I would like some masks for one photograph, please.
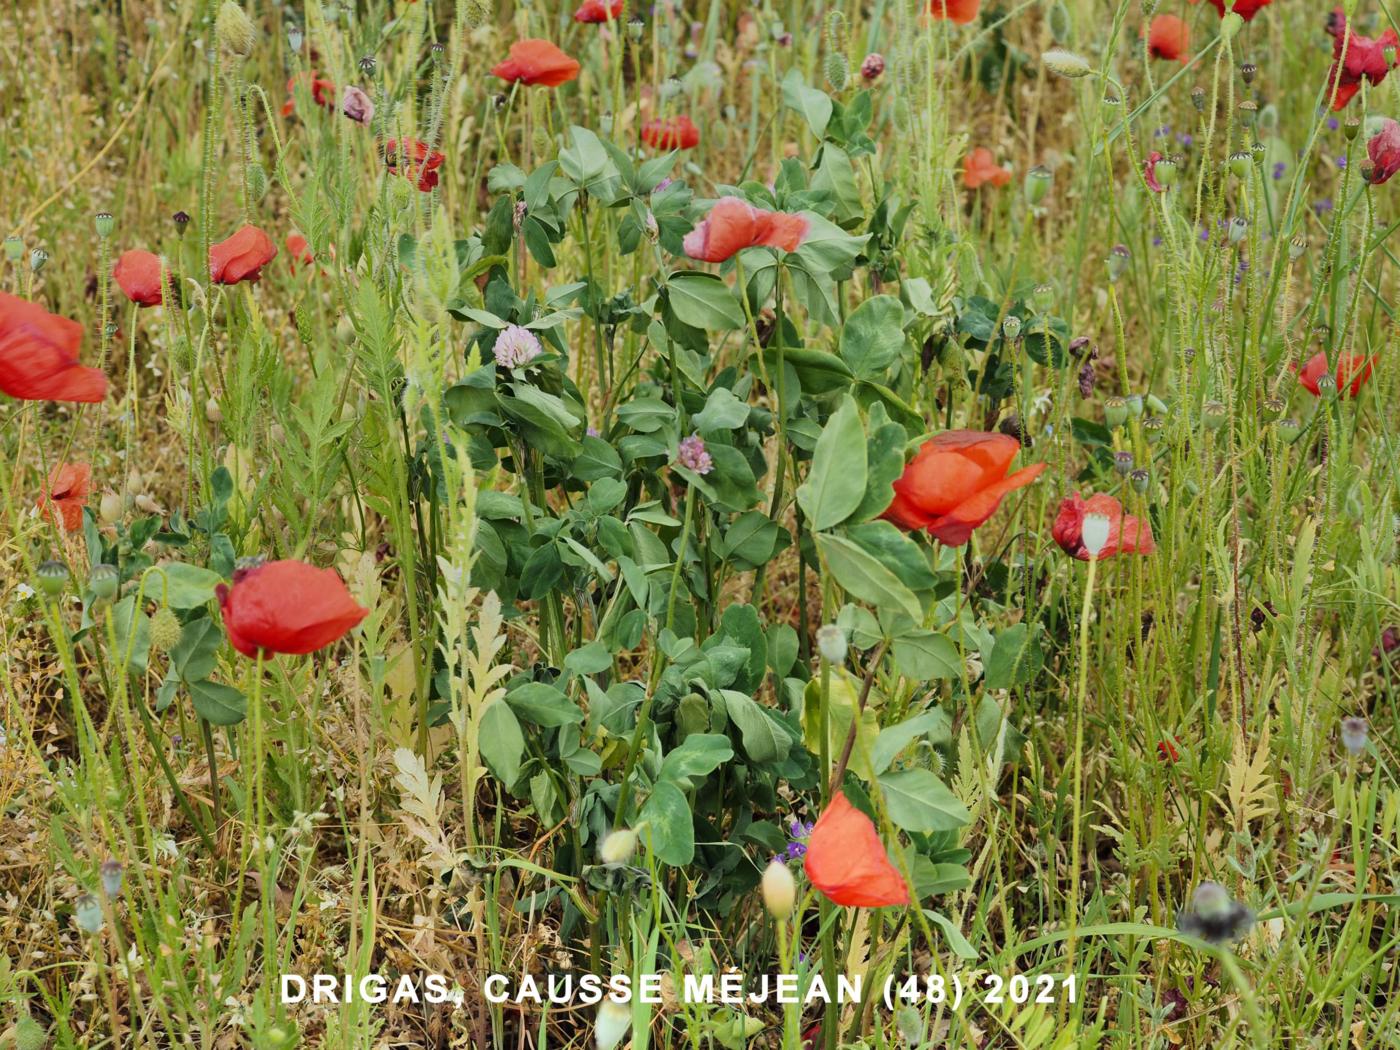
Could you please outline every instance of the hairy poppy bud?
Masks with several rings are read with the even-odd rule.
[[[103,523],[108,525],[115,524],[121,519],[124,504],[121,496],[112,492],[106,492],[101,498],[99,505],[99,514]]]
[[[233,0],[225,0],[218,12],[215,22],[215,35],[220,47],[227,53],[236,58],[245,59],[251,55],[256,39],[256,27],[240,5]]]
[[[1199,112],[1204,111],[1206,103],[1206,93],[1204,88],[1198,85],[1191,90],[1190,97],[1194,108]]]
[[[761,891],[765,907],[775,919],[784,920],[791,915],[795,905],[796,895],[795,879],[786,864],[774,858],[764,871],[761,882]]]
[[[1133,393],[1125,396],[1123,400],[1129,417],[1135,419],[1142,417],[1144,407],[1143,402],[1143,397],[1139,394]]]
[[[832,51],[827,54],[823,66],[824,76],[828,84],[833,90],[838,92],[844,90],[849,76],[849,66],[847,58],[842,52]]]
[[[1053,174],[1049,169],[1039,165],[1030,169],[1025,178],[1023,189],[1026,200],[1033,206],[1040,204],[1049,192],[1053,182]]]
[[[176,615],[168,606],[162,606],[152,617],[150,623],[150,633],[151,645],[157,652],[168,653],[179,643],[182,627]]]
[[[1229,41],[1236,35],[1244,23],[1243,17],[1232,10],[1222,18],[1220,25],[1220,35],[1224,40]]]
[[[54,560],[46,560],[36,568],[36,579],[39,589],[50,595],[56,595],[66,588],[70,574],[68,568],[64,563]]]
[[[120,581],[120,575],[115,566],[107,563],[100,563],[92,567],[88,582],[88,588],[98,600],[109,600],[116,595]]]
[[[635,851],[637,843],[637,833],[630,829],[618,829],[609,833],[602,841],[600,848],[600,858],[604,864],[613,865],[623,864],[630,859]]]
[[[1085,58],[1066,49],[1058,48],[1042,53],[1042,62],[1050,71],[1060,76],[1072,79],[1081,78],[1093,74],[1093,68]]]
[[[110,212],[103,211],[96,214],[94,218],[94,225],[95,231],[98,237],[104,240],[110,236],[114,228],[114,218]]]

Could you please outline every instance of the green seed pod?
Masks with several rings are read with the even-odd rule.
[[[96,234],[100,239],[105,240],[110,236],[114,228],[114,218],[110,212],[103,211],[96,214],[94,218],[94,226]]]
[[[1178,166],[1174,158],[1164,156],[1153,165],[1153,175],[1158,183],[1164,188],[1168,188],[1176,183],[1178,174]]]
[[[1111,283],[1117,283],[1126,271],[1131,261],[1131,254],[1126,245],[1118,244],[1110,252],[1106,262],[1108,277]]]
[[[1128,416],[1128,412],[1125,400],[1121,397],[1111,396],[1104,400],[1104,413],[1106,425],[1111,429],[1118,429],[1126,423]]]
[[[1353,114],[1343,124],[1342,130],[1345,137],[1348,141],[1354,140],[1357,136],[1361,128],[1361,119]]]
[[[1022,322],[1019,317],[1012,315],[1004,319],[1002,325],[1002,333],[1004,338],[1013,342],[1019,338],[1022,330]]]
[[[1055,306],[1055,290],[1052,284],[1046,283],[1038,284],[1032,294],[1032,305],[1038,313],[1044,314],[1049,312]]]
[[[98,563],[92,567],[88,582],[88,588],[98,600],[110,600],[116,595],[120,582],[120,575],[115,566],[107,563]]]
[[[1113,457],[1113,461],[1115,472],[1122,476],[1126,476],[1132,472],[1134,468],[1134,457],[1131,451],[1121,450],[1114,453]]]
[[[150,619],[150,638],[152,647],[158,652],[167,653],[177,645],[180,639],[182,628],[178,618],[174,612],[166,606],[162,606]]]
[[[1281,418],[1282,414],[1286,407],[1286,403],[1282,399],[1270,397],[1264,400],[1261,406],[1261,416],[1267,422],[1272,422]]]
[[[49,255],[45,249],[37,247],[31,250],[29,258],[30,267],[32,272],[37,275],[41,272],[49,259]]]
[[[1258,104],[1253,100],[1244,100],[1237,105],[1237,115],[1242,126],[1247,127],[1253,127],[1257,121],[1258,111]]]
[[[1250,62],[1246,62],[1240,65],[1240,72],[1242,79],[1246,85],[1252,84],[1257,74],[1257,64]]]
[[[1291,444],[1297,440],[1301,433],[1302,427],[1298,420],[1291,418],[1284,418],[1277,421],[1273,424],[1274,430],[1285,443]]]
[[[10,235],[5,238],[4,243],[5,256],[10,263],[14,264],[18,264],[23,257],[24,249],[24,242],[18,235]]]
[[[1073,34],[1073,22],[1068,8],[1063,0],[1054,0],[1047,14],[1047,23],[1052,37],[1056,43],[1062,43],[1070,39]]]
[[[1289,245],[1289,255],[1290,261],[1295,262],[1299,260],[1306,252],[1308,245],[1306,237],[1302,235],[1297,235],[1290,240]]]
[[[1126,395],[1123,399],[1129,418],[1138,419],[1142,417],[1143,413],[1143,400],[1140,394],[1133,393]]]
[[[1215,431],[1219,429],[1227,422],[1229,414],[1225,405],[1218,401],[1211,400],[1202,405],[1202,422],[1208,430]]]
[[[62,592],[67,586],[70,576],[69,570],[64,563],[54,560],[46,560],[36,568],[36,582],[39,589],[48,595],[56,595]]]
[[[1246,179],[1250,171],[1252,158],[1250,153],[1243,151],[1238,151],[1230,155],[1228,163],[1229,169],[1238,179]]]
[[[1239,215],[1230,220],[1227,230],[1228,242],[1233,245],[1238,244],[1244,239],[1248,230],[1248,221]]]
[[[1191,90],[1190,96],[1193,106],[1198,112],[1203,112],[1206,105],[1206,92],[1204,88],[1198,85]]]
[[[1045,198],[1053,183],[1053,174],[1049,169],[1039,165],[1030,169],[1025,178],[1023,189],[1027,202],[1033,206],[1040,204]]]
[[[266,171],[260,163],[255,162],[249,165],[247,174],[248,178],[248,188],[251,200],[255,202],[260,201],[266,194],[268,187],[268,179]]]
[[[838,51],[832,51],[827,54],[823,67],[825,80],[832,90],[839,92],[844,90],[848,82],[849,76],[849,64],[845,54]]]
[[[1141,495],[1146,494],[1149,488],[1150,482],[1150,474],[1148,470],[1139,468],[1132,471],[1129,476],[1129,480],[1134,490]]]
[[[1144,419],[1141,424],[1145,438],[1151,444],[1157,444],[1161,439],[1165,430],[1165,420],[1160,416],[1153,415]]]

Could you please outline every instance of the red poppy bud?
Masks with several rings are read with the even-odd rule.
[[[369,612],[355,601],[336,571],[318,568],[296,560],[280,560],[235,572],[233,586],[219,585],[217,594],[225,628],[234,647],[246,656],[256,656],[259,650],[269,653],[307,654],[336,642],[364,619]]]

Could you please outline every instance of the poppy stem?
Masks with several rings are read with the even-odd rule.
[[[856,709],[839,759],[829,781],[825,797],[829,799],[840,787],[850,760],[857,734],[858,727],[872,689],[874,676],[884,657],[888,642],[883,640],[871,660],[864,680]]]
[[[1072,822],[1070,859],[1071,869],[1070,888],[1067,896],[1069,905],[1068,934],[1066,949],[1066,972],[1073,974],[1077,934],[1081,864],[1080,854],[1083,786],[1084,725],[1087,701],[1087,681],[1089,638],[1088,629],[1098,562],[1097,555],[1090,558],[1080,619],[1079,670],[1077,696],[1074,757]]]

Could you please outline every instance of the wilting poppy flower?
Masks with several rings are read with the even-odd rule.
[[[1160,193],[1165,192],[1166,187],[1159,183],[1155,173],[1156,165],[1165,158],[1159,151],[1151,151],[1144,164],[1144,180],[1148,188],[1153,192]]]
[[[1242,20],[1249,21],[1261,10],[1269,4],[1272,0],[1235,0],[1233,7],[1233,12],[1241,16]],[[1227,0],[1209,0],[1223,19],[1227,9],[1226,4]]]
[[[580,64],[549,41],[531,38],[512,43],[507,59],[491,69],[492,74],[506,81],[531,86],[555,87],[575,79],[580,71]]]
[[[1159,14],[1152,19],[1146,33],[1149,53],[1152,57],[1185,63],[1189,57],[1189,28],[1186,22],[1178,16],[1170,14]]]
[[[1342,355],[1337,358],[1334,377],[1337,390],[1342,397],[1355,397],[1372,374],[1373,360],[1362,355]],[[1316,396],[1320,394],[1319,380],[1328,373],[1328,361],[1326,352],[1319,352],[1307,361],[1300,371],[1295,365],[1300,385]]]
[[[1400,123],[1390,118],[1385,118],[1380,131],[1367,142],[1367,152],[1372,165],[1371,183],[1378,185],[1385,183],[1400,170]]]
[[[311,79],[311,93],[314,102],[323,108],[334,109],[336,89],[334,83],[319,76],[317,72],[313,71],[309,74]],[[283,116],[290,116],[295,110],[295,93],[297,81],[305,77],[307,73],[298,73],[287,81],[286,88],[288,96],[281,110]]]
[[[1179,751],[1175,744],[1174,738],[1164,738],[1157,743],[1156,747],[1160,760],[1170,763],[1176,763],[1180,757]]]
[[[801,244],[809,229],[808,220],[802,215],[768,211],[754,207],[741,198],[729,196],[718,199],[704,220],[684,237],[683,248],[689,258],[712,263],[725,261],[741,250],[749,247],[766,246],[794,252]]]
[[[894,483],[894,500],[881,516],[904,529],[924,529],[949,547],[966,543],[974,530],[990,518],[1006,494],[1030,483],[1045,469],[1046,464],[1033,464],[1007,476],[1007,472],[1020,446],[1018,441],[1009,435],[968,430],[953,430],[936,434],[922,446]]]
[[[930,0],[929,7],[930,16],[936,19],[945,19],[958,24],[969,24],[978,18],[980,0]]]
[[[645,123],[641,131],[642,141],[654,148],[667,150],[696,148],[700,141],[700,131],[686,114],[670,118],[654,119]]]
[[[41,513],[55,521],[61,523],[64,530],[70,532],[78,530],[82,525],[84,505],[88,496],[91,477],[91,466],[85,463],[70,464],[64,463],[54,468],[48,480],[47,496],[39,500],[37,506]]]
[[[1394,63],[1386,59],[1386,50],[1400,48],[1400,37],[1393,28],[1387,29],[1377,38],[1371,39],[1352,32],[1348,34],[1348,23],[1340,6],[1329,17],[1326,30],[1334,37],[1332,66],[1329,73],[1328,92],[1336,89],[1332,109],[1341,111],[1359,90],[1363,79],[1374,85],[1381,84]]]
[[[111,275],[130,301],[141,306],[153,306],[161,304],[163,297],[162,265],[160,257],[151,252],[139,250],[127,250],[119,256]]]
[[[439,184],[438,170],[446,158],[442,152],[433,150],[425,143],[416,139],[390,139],[386,145],[385,160],[389,171],[396,174],[400,173],[416,183],[417,188],[423,192],[429,192]]]
[[[357,86],[349,85],[344,90],[341,103],[341,112],[349,119],[362,126],[367,127],[371,124],[375,111],[374,105],[368,94]]]
[[[1011,180],[1012,172],[1007,168],[997,165],[990,150],[985,147],[976,147],[965,157],[963,179],[965,186],[972,189],[976,189],[987,183],[997,187],[1005,186]]]
[[[574,20],[581,23],[589,23],[593,24],[619,20],[624,7],[624,0],[614,0],[610,3],[605,0],[586,0],[574,13]]]
[[[108,381],[100,370],[80,365],[78,355],[83,329],[78,322],[51,314],[38,305],[0,291],[0,392],[20,400],[48,400],[93,403],[103,401]]]
[[[257,281],[261,275],[261,268],[277,256],[277,248],[267,234],[255,226],[245,225],[229,238],[210,246],[209,253],[210,277],[216,283],[231,285],[244,281]]]
[[[246,656],[256,656],[260,649],[267,653],[306,654],[332,644],[361,622],[369,612],[355,601],[334,569],[320,569],[297,560],[281,560],[235,571],[232,586],[222,584],[216,589],[225,628],[234,647]]]
[[[1076,494],[1063,500],[1052,528],[1052,537],[1065,552],[1080,560],[1091,560],[1082,535],[1085,515],[1101,515],[1109,519],[1108,540],[1098,554],[1098,561],[1122,553],[1152,554],[1156,549],[1149,522],[1124,513],[1121,503],[1114,497],[1104,494],[1093,494],[1086,500]]]
[[[884,846],[872,821],[852,805],[839,791],[832,798],[812,830],[804,860],[804,869],[811,883],[837,905],[859,907],[876,907],[911,903],[906,882],[888,859]]]

